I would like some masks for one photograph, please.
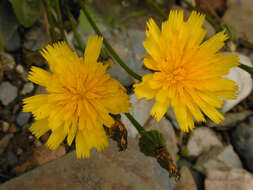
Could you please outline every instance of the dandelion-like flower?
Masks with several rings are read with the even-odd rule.
[[[88,41],[84,54],[84,58],[80,57],[74,52],[70,50],[66,43],[62,42],[47,46],[41,53],[48,63],[51,73],[37,67],[32,67],[28,77],[29,80],[46,88],[47,94],[43,94],[37,95],[24,99],[24,104],[23,111],[32,113],[35,117],[35,121],[30,128],[30,131],[38,138],[50,130],[51,134],[46,144],[52,150],[56,149],[64,140],[67,136],[67,142],[70,147],[75,137],[76,153],[78,158],[90,156],[90,149],[95,148],[99,151],[108,145],[108,141],[103,125],[110,127],[114,124],[114,120],[109,113],[114,114],[118,114],[121,112],[128,112],[129,106],[129,98],[124,87],[117,81],[105,73],[107,66],[101,62],[97,62],[102,45],[103,37],[91,36]]]
[[[142,98],[151,99],[155,97],[156,101],[151,111],[151,115],[158,121],[163,117],[169,107],[173,107],[176,118],[182,130],[187,132],[194,128],[194,120],[204,122],[205,120],[203,113],[216,123],[220,122],[225,118],[218,112],[216,108],[220,108],[223,104],[222,99],[232,99],[236,98],[237,87],[233,81],[221,77],[228,74],[230,68],[239,65],[238,56],[234,54],[228,55],[224,55],[218,52],[224,45],[224,41],[229,37],[224,32],[220,32],[204,42],[202,42],[207,32],[201,27],[206,16],[193,11],[186,23],[183,18],[183,11],[171,11],[168,20],[162,23],[161,31],[152,18],[147,23],[146,40],[142,43],[149,54],[143,56],[145,66],[149,69],[154,71],[153,74],[149,74],[144,76],[141,83],[134,85],[135,91],[138,98]]]

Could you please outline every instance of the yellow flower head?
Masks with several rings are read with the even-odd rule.
[[[85,51],[84,58],[79,56],[70,50],[66,43],[62,42],[47,46],[41,53],[48,63],[51,73],[37,67],[32,67],[28,77],[29,80],[46,88],[47,94],[37,95],[24,99],[24,104],[23,111],[28,112],[32,112],[36,120],[30,128],[31,132],[38,138],[48,131],[52,132],[46,144],[52,150],[56,149],[63,140],[67,137],[67,142],[70,147],[75,137],[77,158],[89,157],[90,153],[90,149],[95,148],[99,151],[108,145],[108,141],[103,126],[111,127],[114,123],[114,119],[108,113],[117,114],[121,112],[128,112],[129,105],[129,98],[123,86],[117,81],[111,78],[110,75],[105,73],[107,67],[100,62],[97,62],[102,45],[103,37],[93,36],[89,38]]]
[[[238,58],[236,54],[228,55],[224,55],[218,52],[224,45],[224,41],[229,37],[224,32],[220,32],[205,42],[202,42],[206,34],[206,30],[202,28],[205,16],[196,12],[192,12],[186,23],[183,18],[183,11],[171,11],[168,20],[162,23],[161,31],[152,18],[147,22],[146,40],[142,43],[149,54],[143,56],[145,66],[149,69],[153,70],[154,74],[149,74],[144,76],[141,83],[134,85],[136,94],[138,98],[142,98],[151,99],[155,97],[156,101],[152,109],[151,114],[158,121],[161,119],[169,107],[172,106],[178,122],[182,130],[187,132],[194,128],[194,119],[197,121],[205,121],[203,113],[216,123],[218,123],[224,119],[222,115],[215,108],[221,108],[224,102],[220,99],[232,99],[236,97],[237,87],[233,81],[221,77],[228,74],[230,68],[239,65]]]

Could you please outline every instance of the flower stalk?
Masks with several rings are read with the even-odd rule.
[[[73,15],[72,15],[68,6],[66,6],[67,14],[69,18],[69,20],[71,24],[72,29],[74,34],[74,38],[75,37],[79,47],[83,52],[84,50],[84,43],[83,43],[79,34],[76,28],[75,19],[73,17]]]
[[[102,37],[104,38],[103,42],[105,46],[111,55],[120,65],[127,73],[136,79],[140,81],[142,77],[129,68],[124,62],[118,55],[116,52],[109,43],[106,38]],[[81,5],[83,11],[87,18],[87,19],[94,30],[98,35],[103,36],[103,35],[92,18],[87,10],[85,3],[81,0],[78,0],[80,5]]]
[[[67,42],[67,39],[65,34],[64,29],[62,18],[60,7],[60,3],[59,0],[55,0],[56,6],[56,12],[58,21],[61,34],[61,36],[63,39],[63,40]]]
[[[52,16],[50,12],[50,0],[46,0],[45,2],[46,2],[45,4],[47,16],[50,26],[50,31],[51,37],[53,42],[56,42],[57,40],[57,38],[56,33],[54,29],[55,27]]]

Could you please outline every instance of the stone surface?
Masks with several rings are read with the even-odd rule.
[[[49,149],[45,146],[42,146],[36,147],[34,151],[33,152],[33,156],[32,161],[34,165],[39,166],[40,166],[50,161],[55,160],[65,155],[66,153],[65,147],[61,145],[54,151],[53,151]]]
[[[191,156],[196,157],[200,155],[201,153],[209,151],[213,146],[223,146],[221,139],[214,131],[206,127],[199,127],[201,128],[196,128],[196,129],[192,131],[191,135],[187,144],[187,148],[188,152],[187,156]]]
[[[142,125],[144,125],[146,121],[150,118],[150,112],[154,102],[153,100],[146,101],[145,99],[140,99],[138,100],[135,94],[134,94],[130,96],[130,101],[131,105],[130,112],[137,121]],[[122,123],[125,125],[128,131],[128,136],[132,137],[136,137],[138,134],[137,130],[135,128],[132,124],[124,114],[121,114]]]
[[[24,46],[25,48],[30,50],[32,51],[36,51],[40,50],[46,46],[49,43],[48,36],[44,28],[40,26],[41,27],[33,27],[30,31],[26,33],[25,37]]]
[[[75,152],[70,153],[62,158],[49,163],[39,168],[33,170],[19,177],[13,179],[1,185],[0,186],[0,190],[17,190],[15,189],[24,190],[56,190],[54,189],[68,190],[125,190],[129,189],[134,190],[146,189],[159,190],[172,190],[175,186],[174,180],[169,178],[169,174],[156,163],[155,159],[145,156],[137,150],[137,141],[129,137],[129,144],[128,149],[124,152],[118,152],[115,143],[111,143],[110,147],[99,153],[93,150],[89,159],[78,160],[75,155]]]
[[[9,134],[5,135],[2,139],[1,137],[0,144],[0,155],[4,152],[9,143],[9,142],[13,136],[13,134]]]
[[[10,71],[14,69],[16,64],[15,65],[15,61],[14,59],[11,55],[7,53],[1,52],[0,54],[0,58],[2,62],[2,69],[5,73],[5,71]]]
[[[176,186],[175,190],[197,190],[197,186],[196,185],[193,177],[189,168],[185,166],[183,166],[180,170],[181,177],[179,182],[176,185]]]
[[[237,124],[243,121],[249,116],[253,114],[253,112],[250,110],[243,110],[243,111],[236,113],[228,113],[224,114],[225,120],[218,124],[215,123],[209,120],[208,119],[207,126],[212,127],[218,127],[215,129],[220,130],[221,130],[233,127]]]
[[[209,151],[205,153],[198,158],[194,168],[203,173],[205,173],[206,170],[210,168],[242,168],[242,164],[238,156],[237,155],[234,151],[232,145],[229,145],[225,147],[214,147]]]
[[[29,82],[25,84],[21,92],[22,95],[25,95],[32,92],[34,88],[34,84],[30,82]]]
[[[25,112],[21,112],[23,111],[19,112],[17,116],[16,121],[19,126],[22,126],[27,123],[31,116],[31,113]]]
[[[231,2],[228,4],[230,5],[228,9],[223,17],[223,22],[231,25],[234,26],[237,32],[239,37],[245,38],[251,42],[252,44],[253,42],[253,34],[252,36],[253,30],[253,20],[251,19],[249,19],[249,15],[253,15],[253,8],[252,1],[250,0],[240,0],[238,1],[233,3]]]
[[[253,88],[253,81],[249,73],[243,70],[238,67],[231,68],[229,74],[225,76],[227,78],[231,80],[235,81],[235,82],[239,88],[238,91],[237,98],[233,100],[226,100],[223,102],[225,102],[221,110],[224,113],[228,112],[231,109],[240,102],[244,99],[249,95]],[[239,53],[240,62],[251,67],[253,66],[249,58],[244,55],[240,54]],[[229,53],[224,53],[227,54],[231,54]]]
[[[17,96],[17,88],[10,83],[8,82],[3,82],[0,86],[0,100],[4,106],[6,106],[14,100]]]
[[[246,167],[249,171],[253,172],[253,162],[252,164],[253,156],[253,116],[251,116],[249,120],[250,120],[249,124],[243,123],[236,127],[236,128],[232,133],[231,138],[232,136],[232,143],[235,148],[236,151],[242,160],[243,160]]]
[[[205,188],[205,190],[252,190],[253,188],[253,175],[246,171],[246,170],[238,168],[223,168],[217,169],[218,168],[214,169],[208,169],[206,173]]]

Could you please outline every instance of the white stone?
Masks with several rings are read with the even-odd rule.
[[[231,69],[229,74],[225,76],[227,78],[231,80],[235,81],[239,88],[238,91],[238,95],[236,99],[234,100],[224,100],[225,103],[224,104],[221,111],[224,113],[228,112],[230,110],[236,105],[248,96],[252,90],[253,86],[253,82],[251,77],[249,73],[245,71],[238,67],[235,67]],[[247,56],[240,54],[239,53],[240,58],[240,62],[251,67],[253,66],[250,60]],[[224,53],[227,54],[231,54],[229,53]]]
[[[191,135],[187,144],[188,156],[198,157],[201,153],[208,151],[214,146],[218,146],[222,147],[223,145],[220,139],[216,133],[210,129],[206,127],[200,127],[202,128],[197,128],[194,130],[193,130]]]

